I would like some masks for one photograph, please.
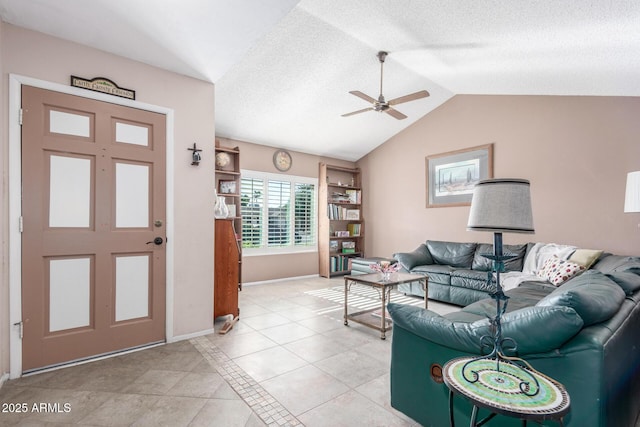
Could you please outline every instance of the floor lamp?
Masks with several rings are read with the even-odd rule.
[[[503,346],[508,345],[514,351],[517,344],[510,338],[502,336],[501,318],[507,308],[508,298],[504,293],[500,281],[500,273],[505,271],[505,261],[514,258],[515,254],[504,254],[502,233],[534,233],[530,194],[530,184],[528,180],[518,179],[491,179],[478,181],[474,189],[467,229],[471,231],[486,231],[494,233],[494,253],[481,255],[492,260],[493,266],[487,277],[490,285],[495,274],[495,292],[490,295],[496,302],[496,316],[491,320],[492,328],[492,336],[483,336],[480,341],[481,348],[491,348],[490,353],[470,361],[467,365],[471,371],[469,379],[465,374],[466,365],[462,373],[469,382],[477,381],[477,374],[472,367],[473,362],[482,359],[496,359],[496,370],[500,371],[500,363],[507,361],[512,362],[515,358],[505,356]],[[530,382],[524,381],[520,387],[524,393],[529,393],[532,388]],[[532,381],[536,383],[533,394],[537,393],[538,386],[536,380],[532,376]]]

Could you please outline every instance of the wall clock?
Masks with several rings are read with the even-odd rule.
[[[285,150],[278,150],[274,153],[273,160],[274,166],[280,171],[284,172],[290,170],[292,163],[292,158],[289,152]]]

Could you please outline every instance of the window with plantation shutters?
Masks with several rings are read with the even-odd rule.
[[[242,242],[243,248],[259,248],[262,244],[262,216],[264,201],[264,185],[262,180],[242,177],[241,182],[241,206],[240,210],[242,218]]]
[[[242,217],[242,242],[245,255],[310,251],[317,251],[317,208],[317,179],[311,178],[243,170],[241,182],[241,200],[240,213]]]

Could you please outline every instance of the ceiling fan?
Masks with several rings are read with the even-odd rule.
[[[407,116],[391,107],[392,106],[427,97],[430,95],[428,91],[424,90],[396,98],[389,101],[386,101],[382,93],[383,73],[383,66],[388,52],[381,51],[377,54],[380,64],[380,94],[377,100],[359,91],[351,91],[348,92],[372,104],[372,106],[367,108],[344,114],[341,117],[346,117],[365,112],[370,111],[384,112],[397,119],[400,120],[407,118]]]

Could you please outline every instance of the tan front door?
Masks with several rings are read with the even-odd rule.
[[[22,127],[23,235],[22,264],[23,372],[165,340],[165,199],[165,115],[31,87],[22,86],[23,123]]]

